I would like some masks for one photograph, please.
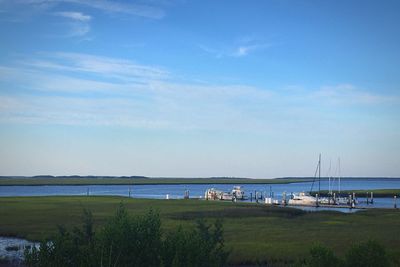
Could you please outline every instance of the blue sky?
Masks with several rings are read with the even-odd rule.
[[[0,0],[0,175],[35,175],[42,174],[65,175],[135,175],[192,177],[225,176],[255,177],[312,176],[319,153],[323,156],[323,174],[327,175],[330,160],[334,163],[341,157],[343,176],[400,176],[400,16],[400,3],[396,1],[291,1],[281,0],[259,1],[194,1],[176,0],[120,1],[92,0]]]

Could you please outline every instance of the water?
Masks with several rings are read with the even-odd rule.
[[[0,258],[4,258],[9,260],[12,261],[22,261],[24,257],[24,251],[26,247],[30,247],[34,246],[37,248],[39,247],[39,243],[31,242],[24,239],[9,237],[1,237],[0,235]]]
[[[47,186],[0,186],[0,197],[9,196],[45,196],[68,195],[99,195],[128,196],[140,198],[165,199],[167,194],[172,199],[179,199],[183,198],[185,190],[189,190],[191,198],[196,198],[203,197],[206,189],[213,187],[224,191],[229,192],[233,189],[233,184],[176,184],[174,185],[71,185],[57,186],[53,185]],[[288,195],[293,192],[309,191],[313,182],[300,182],[302,183],[280,184],[239,184],[248,196],[256,191],[268,195],[273,191],[274,197],[280,199],[285,191]],[[377,178],[375,179],[342,179],[341,186],[341,190],[360,190],[383,189],[400,189],[400,179],[396,178]],[[373,207],[393,207],[393,198],[375,198]],[[321,190],[327,190],[329,186],[327,180],[321,180]],[[318,190],[318,181],[314,185],[314,190]],[[331,188],[337,191],[337,182]],[[365,202],[365,198],[359,198],[359,202]]]
[[[43,186],[0,186],[0,196],[42,196],[65,195],[86,195],[88,191],[90,195],[105,195],[128,196],[131,189],[131,196],[141,198],[156,198],[160,199],[165,198],[166,194],[169,194],[170,198],[183,198],[184,190],[189,190],[191,197],[196,197],[203,196],[206,189],[213,187],[225,191],[230,191],[234,185],[228,184],[178,184],[176,185],[71,185],[55,186],[57,185]],[[386,178],[378,178],[374,179],[342,179],[341,186],[341,190],[359,190],[382,189],[400,189],[400,178],[384,179]],[[302,183],[280,184],[236,184],[243,187],[248,194],[255,191],[262,192],[270,192],[270,188],[277,196],[281,196],[284,191],[288,193],[292,192],[309,191],[311,187],[312,182],[300,182]],[[328,181],[321,180],[321,190],[328,190]],[[314,190],[318,190],[318,181],[314,185]],[[337,183],[332,188],[337,192]]]

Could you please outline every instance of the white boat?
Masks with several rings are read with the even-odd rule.
[[[288,201],[288,204],[291,205],[309,205],[307,206],[317,205],[317,198],[312,196],[309,194],[305,192],[299,192],[301,193],[296,193],[291,195],[291,197]]]
[[[226,200],[230,201],[235,200],[244,200],[245,198],[245,194],[241,187],[239,186],[234,186],[231,192],[224,192],[220,190],[218,190],[214,188],[207,189],[205,193],[205,199],[210,200]]]
[[[232,200],[233,198],[232,194],[224,192],[220,190],[214,189],[216,188],[210,188],[212,189],[207,189],[205,193],[205,199],[210,200]]]
[[[241,187],[239,186],[234,186],[232,192],[231,191],[232,197],[233,197],[240,200],[244,200],[245,198],[245,194]]]
[[[266,197],[265,200],[265,204],[272,205],[279,205],[279,200],[275,199],[274,199],[271,197]]]

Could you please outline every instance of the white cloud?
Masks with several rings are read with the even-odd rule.
[[[268,48],[272,46],[272,44],[260,41],[256,39],[250,38],[241,38],[232,45],[227,45],[219,46],[218,48],[214,48],[203,44],[199,44],[198,47],[205,52],[213,55],[217,58],[226,57],[243,57],[248,55],[253,52],[260,51]]]
[[[103,11],[109,13],[118,13],[132,15],[155,19],[160,19],[164,17],[165,13],[161,8],[143,4],[137,4],[119,1],[97,0],[14,0],[13,3],[15,5],[30,5],[36,8],[45,6],[48,10],[63,3],[68,4],[81,6],[85,6],[91,8]]]
[[[163,10],[159,8],[146,5],[142,5],[129,3],[124,3],[115,1],[97,0],[62,0],[60,1],[76,3],[81,5],[85,5],[90,7],[108,12],[117,13],[123,13],[145,17],[149,18],[158,19],[162,18],[165,15]]]
[[[400,101],[398,96],[385,95],[373,93],[361,89],[351,84],[337,84],[339,85],[327,86],[323,86],[311,94],[310,97],[315,99],[319,99],[319,101],[323,101],[332,105],[348,105],[363,104],[367,105],[372,104],[382,104],[395,103]]]
[[[89,34],[90,28],[91,30],[90,25],[82,23],[74,23],[70,24],[70,28],[71,27],[69,32],[66,37],[72,37],[81,36],[85,36],[88,32]]]
[[[72,19],[77,21],[86,22],[91,20],[91,16],[83,14],[84,13],[78,12],[70,12],[64,11],[66,12],[55,12],[54,14],[58,16],[61,16],[67,18]]]
[[[90,28],[89,21],[93,18],[89,15],[87,15],[80,12],[65,11],[63,12],[57,12],[53,13],[54,15],[66,18],[72,22],[68,22],[68,24],[70,28],[69,33],[65,36],[68,37],[77,37],[85,36],[90,30]]]
[[[352,85],[346,84],[322,87],[315,90],[301,90],[296,87],[296,91],[284,90],[274,90],[238,84],[220,85],[190,82],[177,82],[168,71],[158,67],[142,65],[126,59],[112,58],[92,55],[60,52],[35,54],[35,58],[23,58],[12,66],[0,66],[0,86],[7,89],[0,93],[0,121],[4,122],[61,124],[96,125],[119,125],[143,128],[163,128],[184,130],[191,129],[264,132],[274,131],[285,134],[289,131],[311,131],[314,124],[329,130],[337,119],[336,104],[347,104],[350,108],[373,104],[383,105],[400,101],[397,96],[386,96],[364,91]]]
[[[40,55],[39,59],[25,59],[20,62],[21,64],[40,69],[46,69],[49,71],[69,71],[78,73],[85,72],[100,75],[104,78],[115,78],[122,81],[141,82],[152,80],[165,79],[169,77],[169,73],[162,68],[138,64],[126,59],[119,59],[92,55],[88,54],[72,53],[66,53],[61,52],[57,53],[49,53]]]

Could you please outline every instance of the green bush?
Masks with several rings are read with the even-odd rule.
[[[122,203],[113,218],[96,234],[93,230],[93,223],[92,214],[88,211],[84,211],[82,229],[75,228],[70,232],[60,226],[58,232],[53,238],[41,242],[39,249],[34,248],[25,251],[25,265],[33,267],[44,267],[57,266],[61,267],[80,266],[84,267],[149,266],[163,266],[167,267],[188,266],[226,266],[228,254],[224,248],[223,234],[221,221],[217,220],[213,227],[202,221],[198,221],[196,228],[191,230],[184,230],[180,228],[167,234],[165,238],[162,237],[160,216],[151,210],[144,216],[130,217]]]
[[[321,245],[316,245],[310,249],[310,257],[306,263],[306,266],[315,267],[336,267],[341,266],[340,260],[334,255],[333,251]]]
[[[193,266],[203,267],[224,266],[226,263],[228,254],[224,249],[224,242],[223,238],[222,225],[220,220],[216,220],[213,231],[210,225],[205,224],[204,220],[198,220],[196,229],[189,231],[184,231],[181,227],[168,235],[164,242],[163,257],[163,264],[168,267]]]
[[[319,267],[341,267],[339,266],[348,267],[386,267],[391,266],[391,262],[387,253],[385,249],[382,245],[377,242],[373,240],[368,240],[370,241],[358,243],[352,246],[347,252],[343,260],[339,259],[334,255],[333,251],[328,248],[321,245],[317,245],[311,248],[309,257],[298,264],[298,266]]]
[[[385,267],[390,266],[389,258],[384,247],[376,241],[370,239],[369,241],[362,243],[357,244],[352,246],[346,254],[345,258],[346,262],[346,266],[357,267]]]

